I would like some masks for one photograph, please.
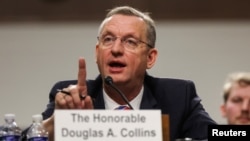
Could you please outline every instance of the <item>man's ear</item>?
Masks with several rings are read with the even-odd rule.
[[[97,42],[95,52],[95,61],[97,64],[97,60],[98,52],[99,44]]]
[[[149,50],[147,58],[147,69],[149,69],[153,67],[156,61],[158,54],[158,52],[156,48],[153,48]]]
[[[222,117],[226,118],[224,117],[228,116],[226,114],[226,109],[225,104],[223,104],[220,106],[220,110]]]

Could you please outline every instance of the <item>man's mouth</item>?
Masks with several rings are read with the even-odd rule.
[[[115,61],[113,61],[108,64],[110,69],[109,70],[110,72],[115,73],[119,73],[123,71],[123,68],[127,67],[126,66],[126,64],[121,62]]]
[[[123,63],[119,62],[110,62],[109,65],[110,67],[115,68],[121,68],[127,66]]]
[[[250,117],[241,117],[240,116],[239,121],[243,123],[250,122]]]

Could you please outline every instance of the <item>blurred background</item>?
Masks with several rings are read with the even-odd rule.
[[[31,115],[43,112],[49,99],[48,98],[51,87],[59,80],[76,79],[77,75],[78,58],[82,56],[86,58],[87,62],[87,78],[94,79],[98,74],[94,56],[94,52],[98,27],[108,10],[116,6],[125,5],[129,5],[151,14],[152,18],[155,19],[157,28],[157,41],[156,46],[159,51],[158,63],[148,72],[152,75],[159,77],[166,77],[188,79],[195,82],[198,95],[202,98],[202,103],[211,117],[219,123],[226,123],[219,113],[219,107],[222,102],[222,86],[227,75],[232,72],[241,71],[249,71],[250,49],[250,1],[218,0],[203,1],[197,0],[192,0],[188,1],[184,0],[119,0],[0,0],[0,64],[1,68],[0,79],[0,88],[1,92],[0,107],[0,124],[4,123],[3,116],[7,113],[12,113],[16,114],[16,118],[19,125],[23,128],[27,127],[31,122]]]

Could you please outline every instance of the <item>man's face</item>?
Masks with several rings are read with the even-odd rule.
[[[155,61],[156,56],[157,52],[156,52],[155,48],[151,49],[144,43],[142,43],[139,41],[147,42],[146,37],[146,25],[142,19],[134,16],[114,15],[107,20],[102,29],[99,39],[99,41],[96,46],[96,61],[98,65],[99,70],[103,77],[108,75],[112,77],[114,82],[118,85],[123,85],[127,83],[138,83],[142,81],[144,75],[146,70],[152,67]],[[129,48],[127,45],[136,46],[136,48]]]
[[[230,124],[250,124],[250,86],[244,86],[244,87],[237,85],[233,85],[229,96],[227,102],[223,105],[221,107],[221,111],[223,116],[227,119],[229,125]]]

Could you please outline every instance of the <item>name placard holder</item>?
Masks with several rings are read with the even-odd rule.
[[[166,135],[165,132],[169,127],[162,127],[163,122],[168,122],[168,116],[162,116],[160,110],[55,110],[55,141],[99,141],[103,140],[108,141],[136,141],[140,140],[147,141],[169,141],[165,136],[169,136],[168,132]],[[162,119],[165,118],[165,120]],[[168,126],[168,123],[166,125]]]
[[[170,141],[170,133],[169,135],[170,128],[169,119],[169,115],[167,114],[163,114],[162,117],[162,129],[163,137],[163,141]]]

